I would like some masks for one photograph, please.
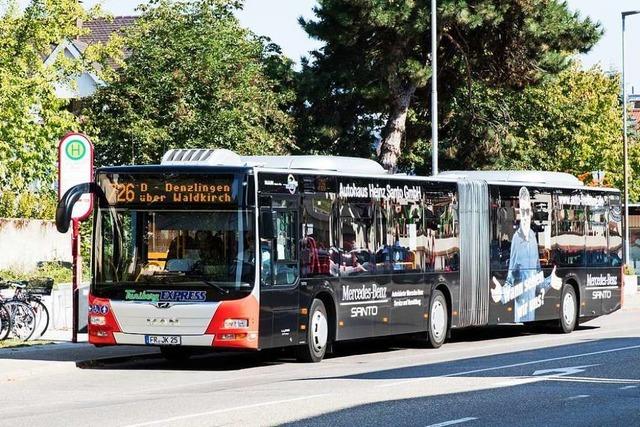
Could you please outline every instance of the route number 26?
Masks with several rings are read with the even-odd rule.
[[[130,183],[126,184],[113,184],[114,188],[117,193],[116,198],[117,203],[130,203],[134,201],[135,198],[134,185],[135,184]]]

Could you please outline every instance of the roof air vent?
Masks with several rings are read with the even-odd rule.
[[[161,163],[163,165],[191,165],[214,166],[245,166],[246,164],[235,152],[225,149],[171,149],[164,154]]]

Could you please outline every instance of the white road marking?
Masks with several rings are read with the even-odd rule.
[[[467,418],[462,418],[454,420],[447,421],[439,423],[426,426],[427,427],[443,427],[452,425],[459,424],[470,421],[476,420],[479,418],[475,417],[465,417]]]
[[[636,388],[639,386],[636,385],[631,385],[627,386],[624,386],[619,388],[620,390],[624,390]]]
[[[575,395],[577,396],[572,396],[565,399],[566,400],[574,400],[578,399],[587,398],[591,396],[589,395]]]
[[[567,376],[561,375],[563,376],[546,376],[524,377],[514,378],[510,380],[493,383],[492,385],[496,387],[507,387],[521,385],[543,381],[574,382],[608,384],[633,384],[640,383],[640,379],[603,378],[593,377],[579,377]],[[620,389],[633,388],[639,387],[635,385],[632,386],[622,387]]]
[[[491,384],[496,387],[508,387],[533,383],[542,381],[545,378],[536,377],[532,378],[526,377],[525,378],[521,378],[504,381],[503,381]]]
[[[328,393],[320,394],[289,399],[263,402],[253,404],[221,409],[198,413],[179,416],[167,418],[146,422],[129,425],[125,427],[138,427],[147,426],[166,423],[217,414],[239,410],[243,410],[260,407],[288,403],[302,400],[306,400],[331,395]]]
[[[626,379],[612,378],[590,377],[573,377],[564,376],[560,377],[545,377],[546,380],[556,381],[577,382],[603,383],[625,383],[630,384],[640,383],[640,379]]]
[[[530,335],[526,336],[519,336],[511,337],[516,339],[525,337],[527,346],[520,350],[513,351],[530,351],[550,348],[553,346],[538,347],[543,343],[549,342],[554,343],[560,343],[572,345],[584,343],[582,341],[568,342],[562,341],[556,337],[549,338],[547,335],[539,335],[533,336]],[[640,331],[640,328],[619,328],[615,329],[610,329],[590,331],[574,331],[571,335],[582,340],[587,337],[602,335],[610,336],[619,332],[629,333],[632,331]],[[478,352],[475,348],[466,347],[453,349],[446,346],[441,350],[448,356],[460,353]],[[385,357],[378,358],[377,361],[390,361],[422,357],[422,353],[417,352],[409,355]],[[491,350],[495,348],[503,348],[506,344],[502,342],[497,344],[483,346],[481,350]],[[480,354],[476,357],[494,356],[496,355],[489,352]],[[458,343],[453,343],[448,346],[454,345]],[[519,342],[512,344],[521,344]],[[332,359],[327,360],[332,362]]]
[[[579,373],[585,371],[585,368],[596,366],[599,366],[599,364],[594,364],[590,365],[576,366],[571,367],[557,368],[538,370],[534,371],[533,376],[542,375],[546,377],[556,377]]]
[[[432,377],[423,377],[389,383],[382,384],[375,386],[380,388],[389,387],[415,382],[438,378],[450,377],[466,375],[497,370],[509,368],[529,365],[575,358],[622,351],[636,349],[640,348],[640,344],[639,345],[631,346],[611,349],[592,352],[559,357],[543,359],[506,365],[497,366],[460,372]]]

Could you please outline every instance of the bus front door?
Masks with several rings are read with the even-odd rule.
[[[264,348],[296,345],[298,343],[299,303],[298,231],[299,226],[298,221],[299,197],[274,196],[270,198],[270,206],[262,206],[260,211],[271,210],[270,218],[273,222],[273,232],[268,236],[264,236],[261,228],[260,250],[261,254],[260,331],[260,347]]]

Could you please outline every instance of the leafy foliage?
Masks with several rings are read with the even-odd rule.
[[[298,136],[306,142],[301,148],[313,147],[325,151],[346,149],[357,153],[370,152],[377,139],[381,139],[380,158],[387,168],[395,169],[398,159],[406,167],[414,163],[413,147],[427,148],[430,126],[429,97],[431,77],[429,1],[424,0],[319,0],[315,21],[301,21],[310,35],[326,42],[325,48],[313,53],[312,61],[304,64],[297,109],[300,120]],[[589,49],[602,34],[597,25],[570,12],[565,2],[553,0],[443,0],[438,2],[439,82],[442,148],[445,155],[451,151],[462,165],[465,160],[479,158],[482,165],[491,160],[486,154],[500,149],[494,125],[497,120],[490,116],[482,116],[474,101],[479,97],[494,105],[481,106],[491,109],[501,108],[501,102],[492,96],[505,90],[517,92],[565,69],[571,54]]]
[[[72,280],[72,270],[70,265],[64,263],[53,261],[45,262],[38,266],[37,270],[26,273],[21,271],[11,270],[0,270],[0,280],[16,281],[31,280],[41,278],[50,278],[54,280],[54,287],[59,284],[64,283],[70,283]]]
[[[65,109],[67,101],[56,98],[54,84],[66,81],[83,67],[83,61],[71,62],[60,55],[53,65],[45,65],[44,60],[52,53],[52,48],[65,40],[77,37],[83,31],[76,26],[77,19],[87,20],[89,15],[76,0],[32,0],[22,13],[16,2],[10,2],[4,12],[0,12],[0,216],[52,218],[53,184],[56,174],[56,148],[59,138],[70,130],[77,130],[79,126],[77,119]]]
[[[85,113],[97,137],[97,164],[149,163],[158,161],[168,148],[228,148],[243,154],[281,154],[292,146],[292,120],[285,111],[293,96],[290,89],[292,77],[291,62],[282,56],[278,48],[241,27],[233,14],[240,2],[224,0],[170,1],[160,0],[141,7],[142,14],[123,40],[131,53],[106,87],[101,88],[92,99]]]

